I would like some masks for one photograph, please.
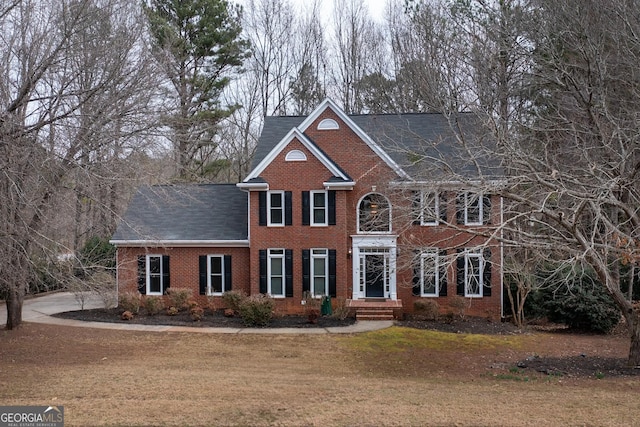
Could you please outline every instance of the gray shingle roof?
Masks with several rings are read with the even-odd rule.
[[[190,184],[188,185],[170,185],[148,186],[140,188],[131,201],[125,214],[111,241],[163,241],[248,240],[247,194],[238,189],[235,184]]]
[[[368,135],[407,173],[415,180],[427,180],[447,179],[456,176],[466,178],[477,178],[480,174],[490,178],[500,177],[501,170],[495,158],[489,156],[486,146],[491,141],[481,137],[481,127],[476,121],[476,116],[470,113],[463,113],[450,117],[435,113],[416,113],[410,114],[350,115],[350,119]],[[264,128],[258,144],[253,162],[254,167],[268,154],[292,128],[301,124],[306,117],[294,116],[274,116],[265,118]],[[339,161],[332,159],[339,167]]]

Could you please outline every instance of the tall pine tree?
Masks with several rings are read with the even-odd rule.
[[[241,37],[240,15],[242,11],[240,7],[231,5],[225,0],[149,0],[145,8],[154,42],[154,51],[171,89],[167,98],[170,102],[166,122],[174,148],[177,164],[176,171],[178,179],[191,181],[204,178],[211,163],[215,163],[216,146],[214,137],[218,123],[238,106],[221,106],[219,99],[222,91],[229,84],[231,73],[239,71],[243,61],[249,54],[249,43]]]

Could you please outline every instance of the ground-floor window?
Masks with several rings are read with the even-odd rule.
[[[232,290],[231,277],[231,255],[224,255],[212,254],[210,255],[202,255],[199,257],[200,295],[221,295],[225,292]]]
[[[414,294],[426,297],[447,296],[447,271],[446,252],[435,248],[427,248],[420,252],[419,266],[414,273]]]
[[[169,255],[151,255],[140,255],[138,258],[138,289],[142,294],[151,295],[162,295],[166,292],[170,285],[169,262]]]
[[[491,253],[489,249],[479,250],[469,249],[467,250],[459,250],[457,262],[457,293],[466,297],[477,298],[491,296]]]
[[[260,293],[267,294],[277,298],[282,297],[293,297],[293,251],[289,249],[271,248],[259,250],[260,284]]]

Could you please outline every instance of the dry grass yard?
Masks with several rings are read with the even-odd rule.
[[[499,336],[453,334],[396,327],[377,332],[355,335],[214,335],[198,333],[146,333],[26,324],[16,331],[0,331],[0,401],[2,405],[64,405],[66,426],[422,426],[427,425],[486,426],[551,426],[582,425],[615,426],[640,424],[640,376],[556,376],[513,368],[516,362],[534,354],[545,356],[571,356],[581,352],[607,357],[624,357],[628,346],[626,336],[595,336],[541,333]]]

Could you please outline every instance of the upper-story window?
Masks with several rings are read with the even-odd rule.
[[[457,204],[457,223],[467,225],[478,225],[489,224],[491,219],[491,201],[490,196],[482,193],[469,192],[465,192],[458,195]]]
[[[336,224],[336,190],[314,190],[312,191],[303,191],[301,196],[302,200],[302,224],[314,226],[327,226]]]
[[[258,196],[259,204],[259,225],[264,226],[279,226],[292,225],[292,195],[290,191],[281,191],[260,191]]]
[[[311,225],[327,225],[327,191],[312,191],[310,192]]]
[[[361,232],[391,232],[391,211],[388,199],[383,195],[376,193],[370,193],[363,197],[358,206],[358,230]]]
[[[438,225],[439,223],[447,221],[447,202],[444,193],[439,193],[435,191],[422,191],[415,193],[414,206],[415,224],[426,225]]]
[[[268,225],[272,226],[277,225],[284,225],[284,191],[270,191],[267,198],[268,202]]]

